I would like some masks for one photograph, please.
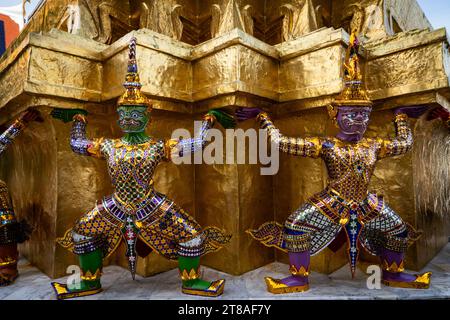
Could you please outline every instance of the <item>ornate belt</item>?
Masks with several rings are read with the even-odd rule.
[[[134,280],[136,271],[137,261],[136,245],[141,226],[143,221],[147,221],[147,223],[151,223],[159,218],[158,216],[154,214],[166,199],[166,196],[155,191],[151,190],[143,200],[138,203],[138,205],[121,201],[117,196],[112,195],[104,197],[100,206],[106,211],[105,219],[110,220],[111,216],[122,224],[121,231],[123,237],[127,248],[126,253],[130,271]]]
[[[125,222],[127,216],[132,216],[134,220],[142,222],[147,220],[151,218],[152,214],[157,210],[166,199],[166,196],[155,191],[151,190],[145,198],[145,199],[140,202],[138,206],[132,204],[128,204],[122,201],[116,196],[112,195],[104,197],[102,201],[102,204],[105,209],[117,219],[122,222]]]
[[[350,210],[356,213],[359,222],[364,225],[366,222],[371,220],[377,216],[382,210],[384,203],[383,197],[370,192],[365,199],[359,203],[354,201],[343,198],[338,192],[331,188],[326,188],[326,189],[316,194],[309,199],[309,202],[321,211],[326,216],[335,223],[343,225],[348,224],[350,216]]]

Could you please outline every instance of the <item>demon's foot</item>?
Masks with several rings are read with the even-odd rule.
[[[202,296],[216,297],[222,295],[225,285],[225,280],[221,279],[214,281],[210,282],[200,279],[194,279],[196,280],[183,281],[182,292],[186,294]]]
[[[86,283],[86,282],[82,280],[79,287],[69,287],[65,284],[53,282],[51,284],[57,296],[57,299],[60,300],[75,298],[80,297],[96,294],[102,291],[100,284],[91,285]]]
[[[267,286],[268,291],[275,294],[291,293],[298,292],[303,292],[309,290],[308,277],[290,276],[283,279],[275,279],[270,277],[266,277],[265,279]]]
[[[413,275],[403,272],[397,272],[397,273],[385,271],[383,273],[383,278],[382,283],[388,286],[403,288],[424,289],[428,289],[430,284],[431,272],[427,272],[423,274],[417,275]]]
[[[0,273],[0,287],[8,286],[12,284],[18,276],[18,272],[17,269],[3,269]]]

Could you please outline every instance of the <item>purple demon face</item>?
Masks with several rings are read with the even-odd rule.
[[[372,108],[370,107],[365,107],[341,106],[338,108],[337,121],[338,125],[341,131],[341,134],[345,136],[353,136],[357,139],[361,139],[365,132],[368,126],[369,118]]]

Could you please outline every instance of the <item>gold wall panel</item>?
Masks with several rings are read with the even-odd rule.
[[[210,225],[225,229],[228,232],[234,234],[230,242],[219,253],[207,255],[202,259],[205,264],[214,268],[233,274],[238,272],[240,265],[239,259],[241,254],[239,250],[239,245],[240,235],[236,233],[240,226],[239,189],[238,172],[237,165],[218,164],[208,165],[195,165],[196,217],[202,226]]]
[[[192,65],[187,61],[175,58],[172,56],[153,51],[145,50],[140,54],[139,58],[142,64],[140,65],[145,65],[145,61],[151,61],[151,68],[141,68],[140,73],[141,79],[145,85],[144,90],[148,95],[187,101],[191,101],[192,83]],[[183,78],[183,82],[179,80]]]
[[[344,53],[342,46],[336,45],[302,55],[296,57],[282,62],[280,66],[280,97],[281,101],[311,98],[338,93],[342,86],[341,76],[342,70],[341,58]]]
[[[28,49],[15,59],[17,59],[13,65],[6,65],[6,61],[2,64],[3,68],[2,67],[1,77],[4,81],[0,81],[0,104],[3,106],[11,100],[17,96],[22,93],[24,87],[28,69],[31,49]],[[7,120],[7,116],[0,116],[0,124]]]
[[[193,83],[193,94],[192,96],[194,100],[202,100],[210,97],[235,91],[235,84],[238,79],[238,71],[237,67],[238,63],[239,46],[232,46],[193,62],[193,77],[195,80]]]
[[[269,220],[273,220],[272,176],[260,176],[260,166],[256,164],[216,164],[210,165],[195,165],[195,183],[196,217],[202,226],[212,225],[225,229],[227,233],[232,234],[231,242],[217,253],[203,257],[203,264],[221,270],[234,275],[238,275],[272,262],[274,258],[273,250],[262,251],[259,244],[253,240],[245,231]],[[255,122],[249,121],[240,125],[239,128],[245,130],[256,127]],[[236,161],[237,151],[237,145],[235,145],[234,153]],[[248,150],[245,150],[245,155],[248,159]]]
[[[239,54],[237,67],[239,74],[239,78],[238,80],[241,84],[241,92],[245,92],[260,96],[274,100],[278,100],[278,67],[279,63],[276,59],[261,54],[253,50],[243,46],[239,46],[238,53]]]
[[[235,31],[195,47],[184,44],[147,30],[134,32],[140,44],[138,57],[144,85],[144,92],[160,101],[169,99],[182,104],[213,98],[222,95],[243,92],[275,101],[288,102],[302,99],[305,105],[314,105],[313,101],[338,93],[342,87],[341,59],[344,53],[346,34],[341,30],[323,29],[314,33],[274,47],[265,44],[244,33]],[[24,90],[34,95],[44,94],[90,101],[107,101],[117,98],[122,91],[122,83],[125,69],[120,66],[126,65],[126,43],[131,34],[110,47],[61,32],[53,31],[50,35],[30,35],[29,47],[19,48],[14,60],[1,62],[1,79],[4,84],[17,80],[12,74],[21,70],[28,81],[24,84]],[[445,50],[444,31],[438,30],[434,32],[413,32],[384,41],[369,42],[366,49],[368,58],[366,66],[367,86],[374,100],[386,99],[431,90],[448,89],[448,54]],[[22,92],[18,83],[13,92],[0,97],[5,105]],[[64,44],[73,43],[61,50],[55,47],[58,41]],[[398,60],[407,61],[412,67],[401,68]],[[423,67],[422,78],[416,78]],[[151,61],[148,67],[141,67]],[[28,62],[31,68],[25,68]],[[79,48],[74,44],[79,41]]]
[[[77,98],[83,100],[87,100],[96,101],[100,100],[102,87],[102,64],[75,56],[36,47],[32,49],[28,74],[27,91],[37,94],[53,95],[68,98]]]
[[[428,89],[448,86],[448,76],[443,72],[442,57],[442,46],[439,42],[428,46],[404,51],[378,59],[367,62],[367,84],[371,97],[376,100],[399,95],[403,95],[406,92],[410,93],[426,91]],[[381,72],[378,70],[390,70]],[[423,57],[430,57],[424,60]]]
[[[273,250],[262,249],[261,244],[252,239],[250,235],[246,233],[246,230],[256,227],[266,222],[273,220],[273,211],[276,203],[272,195],[274,191],[273,186],[273,176],[261,176],[260,171],[261,165],[247,165],[237,165],[238,172],[239,198],[239,228],[234,232],[234,237],[238,238],[239,245],[238,268],[230,273],[238,275],[255,269],[274,261],[274,254]]]
[[[221,227],[233,235],[231,242],[218,253],[206,256],[203,260],[205,265],[234,275],[238,275],[257,268],[273,261],[274,253],[270,250],[263,251],[257,243],[244,231],[256,225],[261,224],[268,220],[273,220],[272,204],[271,189],[271,178],[259,176],[259,165],[226,165],[202,165],[196,168],[196,197],[197,217],[202,225],[213,225]]]
[[[444,51],[446,39],[445,28],[431,32],[425,31],[413,31],[399,35],[395,37],[367,43],[366,48],[368,57],[365,68],[367,86],[371,99],[377,100],[421,92],[434,89],[448,88],[449,84],[448,71],[444,65],[448,54]]]
[[[137,57],[141,82],[144,86],[143,91],[150,96],[154,97],[167,98],[185,101],[191,101],[192,81],[192,68],[189,62],[183,60],[169,54],[138,46],[137,50],[138,54]],[[122,94],[123,90],[122,84],[125,78],[126,69],[123,67],[127,65],[128,53],[128,49],[123,49],[115,54],[104,63],[103,88],[109,88],[105,90],[104,99],[116,98]],[[141,67],[147,65],[149,67]],[[148,64],[147,61],[152,61]]]

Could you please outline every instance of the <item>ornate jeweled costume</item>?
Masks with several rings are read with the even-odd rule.
[[[251,233],[256,239],[265,239],[263,243],[291,252],[296,252],[308,250],[313,254],[318,253],[334,240],[342,228],[349,239],[349,256],[353,274],[359,251],[357,245],[358,241],[373,254],[377,254],[380,248],[405,251],[408,241],[416,238],[416,233],[384,202],[383,197],[368,191],[369,183],[377,160],[385,157],[401,155],[409,150],[412,145],[412,136],[407,121],[407,117],[401,114],[396,116],[397,137],[393,140],[373,139],[364,139],[355,143],[344,142],[334,137],[322,138],[290,138],[280,135],[267,114],[263,113],[259,115],[261,127],[267,129],[272,141],[278,144],[280,150],[289,154],[324,159],[329,175],[329,181],[326,189],[314,195],[288,218],[284,226],[270,223]],[[405,237],[407,230],[411,230],[409,237]]]
[[[18,222],[15,215],[12,202],[6,183],[0,179],[0,286],[5,286],[10,284],[18,277],[17,266],[17,261],[18,257],[17,244],[23,242],[28,239],[28,225],[24,222]],[[32,111],[24,114],[18,119],[4,132],[0,136],[0,156],[18,135],[25,129],[27,121],[24,120],[32,114],[31,118],[37,115],[37,111]]]
[[[325,162],[329,176],[327,187],[322,191],[312,196],[297,210],[289,216],[284,225],[274,222],[265,223],[257,229],[247,231],[255,238],[267,246],[272,246],[289,253],[291,276],[283,279],[266,278],[268,290],[273,293],[284,293],[305,291],[309,289],[308,277],[309,273],[310,255],[316,254],[333,242],[342,239],[338,235],[343,232],[347,241],[348,255],[352,275],[355,274],[360,249],[359,244],[371,254],[380,256],[383,270],[383,282],[387,285],[414,288],[428,288],[431,272],[415,276],[404,273],[404,253],[409,245],[419,237],[419,233],[406,223],[384,202],[383,197],[367,190],[376,164],[379,159],[401,155],[409,151],[413,145],[412,133],[408,123],[407,108],[397,110],[394,120],[396,135],[394,139],[370,138],[363,138],[372,108],[372,104],[362,85],[358,56],[358,39],[352,34],[347,54],[345,66],[345,88],[329,108],[330,115],[340,131],[336,137],[290,138],[281,135],[266,112],[257,112],[261,128],[266,129],[272,141],[278,145],[280,151],[293,155],[316,158],[320,158]],[[252,111],[240,111],[239,115],[242,120],[249,118]]]
[[[95,208],[80,218],[73,228],[69,229],[59,243],[79,256],[83,274],[81,288],[69,288],[61,284],[53,283],[59,299],[68,298],[96,293],[100,291],[101,259],[112,254],[123,240],[127,248],[126,255],[133,278],[136,271],[137,258],[142,247],[150,248],[168,259],[178,259],[183,286],[183,292],[189,294],[212,296],[218,296],[223,292],[224,280],[209,282],[201,280],[199,272],[199,259],[202,255],[219,250],[231,237],[216,227],[202,228],[195,220],[166,196],[155,190],[152,179],[154,171],[159,163],[200,150],[205,146],[208,131],[223,114],[217,110],[210,111],[205,117],[198,137],[184,140],[160,140],[147,136],[144,131],[148,121],[146,110],[150,105],[147,99],[141,92],[135,57],[136,41],[134,38],[130,45],[130,60],[125,84],[126,92],[119,101],[119,124],[126,135],[119,139],[107,139],[103,138],[91,140],[86,137],[86,117],[80,113],[73,116],[73,124],[71,134],[71,146],[73,151],[79,154],[105,159],[114,190],[113,194],[105,197],[96,204]],[[64,111],[56,110],[54,116],[64,115]]]
[[[102,199],[93,210],[82,217],[60,242],[65,247],[76,253],[82,252],[82,242],[74,243],[72,233],[91,238],[103,237],[106,242],[105,256],[109,256],[119,244],[123,237],[127,240],[128,248],[127,255],[129,259],[131,272],[135,273],[136,254],[135,250],[136,242],[140,239],[154,250],[169,259],[176,259],[179,253],[189,256],[199,256],[218,249],[229,238],[216,228],[201,229],[197,222],[171,200],[154,189],[152,177],[155,169],[160,162],[171,160],[171,153],[178,151],[179,144],[172,140],[165,141],[152,139],[144,143],[136,145],[129,145],[121,139],[96,139],[91,141],[86,138],[85,131],[86,123],[81,120],[82,116],[76,116],[73,125],[71,145],[74,151],[80,154],[93,156],[106,160],[108,171],[115,190],[113,194]],[[190,140],[191,145],[198,145],[191,150],[195,151],[204,145],[205,140],[198,144],[202,138]],[[204,130],[210,128],[214,122],[209,116],[205,121]],[[199,241],[184,244],[195,238]],[[180,144],[188,144],[188,141],[180,141]]]

